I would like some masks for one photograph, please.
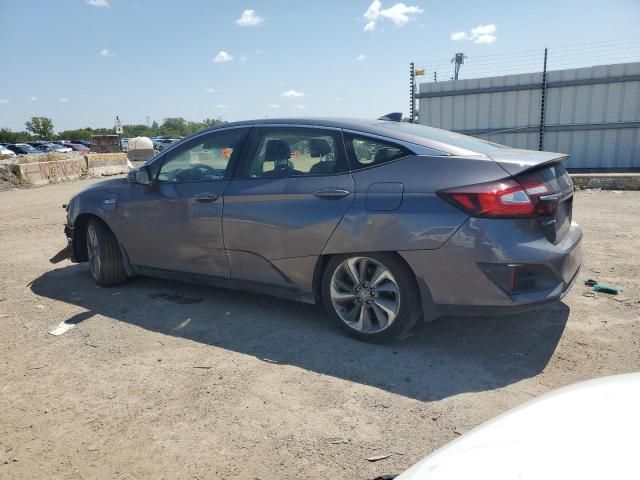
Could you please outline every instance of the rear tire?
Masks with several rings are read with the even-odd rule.
[[[413,327],[420,316],[421,310],[418,290],[413,272],[403,261],[394,254],[388,253],[364,253],[358,254],[339,255],[332,258],[325,268],[322,279],[322,295],[323,303],[334,323],[346,333],[358,339],[374,342],[386,342],[399,338]]]
[[[88,259],[91,274],[98,285],[105,287],[115,286],[126,281],[127,275],[123,265],[123,261],[121,251],[116,238],[109,228],[100,220],[93,218],[88,223],[86,240]]]

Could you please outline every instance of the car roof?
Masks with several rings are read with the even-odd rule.
[[[204,131],[214,131],[218,129],[238,126],[281,125],[308,126],[323,127],[344,129],[387,138],[393,140],[417,145],[438,151],[447,155],[483,155],[486,148],[485,144],[491,143],[473,137],[469,137],[452,132],[422,125],[411,124],[386,120],[371,119],[321,117],[292,117],[290,118],[268,118],[227,123],[214,126]],[[397,127],[410,125],[423,130],[419,132]],[[468,140],[461,142],[461,136]],[[451,142],[447,141],[447,137],[451,137]],[[429,132],[434,133],[430,139]],[[494,144],[493,149],[500,146]]]

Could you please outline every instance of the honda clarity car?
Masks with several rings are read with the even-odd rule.
[[[535,308],[562,298],[573,283],[581,264],[581,228],[572,221],[573,184],[563,165],[565,154],[515,149],[447,131],[385,118],[376,120],[320,119],[271,119],[230,123],[204,130],[168,147],[126,177],[93,184],[72,198],[67,206],[68,254],[77,262],[88,262],[91,274],[98,284],[106,287],[122,283],[132,275],[146,275],[208,283],[217,287],[243,289],[323,305],[337,325],[356,337],[369,340],[385,340],[400,336],[422,318],[428,321],[445,314],[483,314],[512,313]]]

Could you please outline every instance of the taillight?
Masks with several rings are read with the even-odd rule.
[[[469,214],[475,217],[508,218],[529,218],[537,216],[536,208],[529,195],[526,187],[512,179],[506,179],[495,182],[471,185],[438,191],[438,195]]]

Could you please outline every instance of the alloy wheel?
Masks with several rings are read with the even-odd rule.
[[[342,262],[335,270],[332,276],[330,286],[330,296],[334,308],[341,320],[347,325],[357,331],[364,333],[377,333],[389,328],[396,318],[400,308],[400,291],[397,281],[388,269],[378,261],[367,257],[352,257]]]

